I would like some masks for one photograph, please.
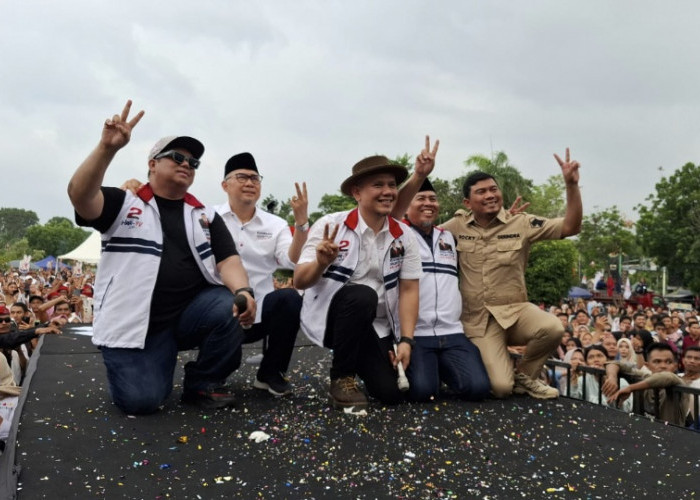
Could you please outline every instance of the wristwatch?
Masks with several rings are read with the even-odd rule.
[[[401,336],[399,342],[400,343],[406,343],[410,345],[412,349],[414,346],[415,348],[416,342],[413,338],[404,336]]]
[[[309,221],[307,220],[304,224],[300,225],[296,225],[295,223],[295,228],[303,233],[307,232],[309,229]]]
[[[253,289],[249,287],[244,287],[236,290],[235,289],[234,295],[238,295],[241,292],[245,292],[249,293],[252,298],[255,298]]]

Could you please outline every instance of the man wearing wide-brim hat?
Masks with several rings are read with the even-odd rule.
[[[408,226],[389,216],[398,195],[398,186],[409,176],[405,167],[390,162],[385,156],[370,156],[353,165],[352,174],[341,185],[341,191],[355,199],[357,207],[351,210],[327,215],[318,220],[311,229],[294,274],[295,287],[305,289],[301,319],[302,329],[313,342],[334,350],[330,374],[330,400],[335,408],[367,407],[367,398],[357,385],[356,376],[362,379],[368,394],[388,404],[399,403],[404,398],[397,385],[396,363],[402,363],[405,369],[409,365],[418,308],[418,281],[422,275],[420,258],[414,235]],[[395,357],[393,353],[394,337],[400,339]]]

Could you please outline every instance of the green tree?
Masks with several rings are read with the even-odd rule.
[[[457,210],[465,208],[463,204],[462,186],[465,176],[449,181],[438,178],[431,179],[431,183],[435,189],[440,205],[439,215],[436,224],[444,223],[451,218]]]
[[[88,237],[90,233],[75,226],[72,221],[64,217],[53,217],[44,225],[34,225],[27,230],[27,239],[29,244],[32,249],[42,250],[48,255],[52,255],[57,256],[68,252],[83,242]]]
[[[532,180],[524,178],[518,169],[514,166],[510,164],[508,157],[504,152],[500,151],[490,158],[484,155],[474,155],[469,157],[465,162],[466,167],[475,167],[474,170],[482,171],[491,175],[496,179],[503,194],[504,207],[510,207],[517,197],[521,196],[526,200],[531,199],[531,194],[533,186]]]
[[[610,258],[621,254],[629,258],[641,256],[641,250],[637,242],[636,237],[632,229],[634,225],[632,221],[625,219],[616,206],[613,207],[595,212],[583,218],[581,231],[577,240],[577,247],[585,267],[582,271],[587,275],[591,276],[602,267],[606,267]]]
[[[274,195],[270,194],[264,198],[260,204],[260,207],[264,210],[276,215],[278,214],[280,203]]]
[[[22,238],[18,239],[15,239],[4,246],[0,252],[0,268],[5,268],[10,261],[21,259],[26,255],[31,255],[33,263],[40,260],[46,256],[42,250],[32,250],[26,238]]]
[[[663,177],[655,186],[656,192],[647,197],[645,205],[640,204],[637,208],[640,215],[637,225],[637,232],[641,246],[649,257],[655,258],[659,266],[667,266],[671,283],[685,286],[696,292],[700,292],[700,241],[697,236],[700,232],[700,166],[688,162],[667,178]]]
[[[565,194],[565,183],[562,175],[554,175],[549,177],[545,183],[533,186],[530,197],[531,198],[523,200],[531,203],[527,210],[528,212],[549,218],[560,217],[564,216],[566,207]]]
[[[575,285],[578,280],[576,267],[578,255],[573,242],[569,240],[540,241],[532,246],[525,276],[529,300],[535,303],[542,303],[550,305],[559,303],[562,298],[566,297],[571,286]]]
[[[7,244],[13,240],[23,238],[28,228],[40,222],[37,215],[34,211],[15,208],[0,208],[0,243]]]
[[[318,205],[318,211],[310,214],[309,218],[313,222],[322,216],[327,214],[351,209],[355,207],[356,203],[354,199],[343,194],[324,194],[321,199]]]

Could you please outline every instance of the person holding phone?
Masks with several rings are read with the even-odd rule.
[[[34,327],[34,321],[32,317],[31,312],[26,304],[21,302],[16,302],[10,306],[10,315],[18,330],[28,330]]]

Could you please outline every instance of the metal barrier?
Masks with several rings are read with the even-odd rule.
[[[686,395],[691,398],[690,404],[691,414],[688,418],[684,427],[668,422],[679,427],[700,431],[700,389],[682,385],[675,385],[664,388],[646,389],[654,392],[654,408],[651,416],[660,421],[660,397],[661,391],[666,391],[666,398],[675,398],[676,403],[680,405],[680,399]],[[598,404],[604,405],[604,396],[602,392],[603,380],[606,374],[605,370],[586,366],[578,366],[577,371],[583,373],[581,398],[569,398],[574,399],[586,400],[588,393],[586,385],[587,374],[597,377],[598,383]],[[550,359],[546,361],[547,373],[550,386],[557,388],[555,372],[556,368],[566,368],[566,394],[571,394],[571,378],[572,368],[570,364],[559,360]],[[632,392],[633,404],[633,413],[649,417],[650,413],[644,404],[644,389]],[[620,378],[624,378],[630,384],[641,381],[643,377],[620,373],[618,377],[618,387]],[[510,353],[514,361],[523,357],[519,354]],[[618,410],[620,411],[618,402]]]

